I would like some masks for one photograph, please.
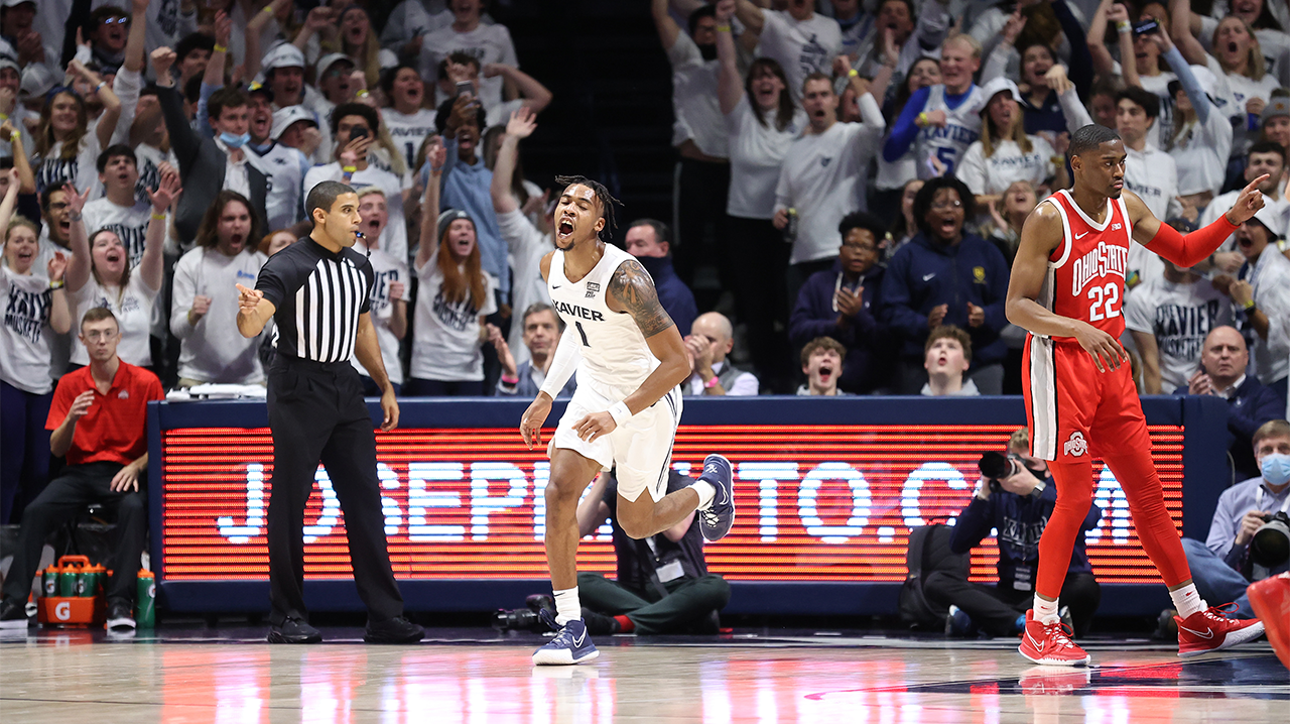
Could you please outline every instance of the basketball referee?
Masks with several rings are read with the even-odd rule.
[[[269,318],[276,319],[276,356],[268,376],[267,406],[274,445],[274,468],[267,529],[271,591],[270,643],[318,643],[322,634],[309,624],[303,594],[304,561],[303,518],[319,461],[325,466],[343,512],[356,584],[369,613],[365,641],[383,643],[407,643],[421,640],[423,628],[404,620],[402,599],[389,562],[376,466],[374,433],[359,378],[349,359],[355,354],[380,388],[385,432],[397,426],[399,409],[383,363],[378,340],[369,316],[369,296],[375,277],[369,260],[352,249],[360,223],[358,196],[350,186],[329,180],[312,188],[305,204],[314,225],[311,234],[271,257],[261,270],[254,290],[240,285],[239,331],[247,338],[260,334]]]

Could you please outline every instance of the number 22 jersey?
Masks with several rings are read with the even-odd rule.
[[[1058,315],[1086,322],[1118,339],[1125,330],[1122,305],[1131,238],[1131,228],[1124,199],[1108,199],[1107,214],[1101,224],[1096,223],[1079,208],[1067,190],[1060,190],[1044,201],[1054,206],[1062,219],[1063,237],[1061,244],[1050,255],[1047,271],[1037,302],[1042,306]]]

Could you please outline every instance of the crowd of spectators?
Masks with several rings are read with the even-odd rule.
[[[649,0],[651,18],[672,72],[677,203],[672,219],[634,219],[615,238],[648,269],[693,361],[686,395],[1019,393],[1023,332],[1006,321],[1003,302],[1022,225],[1038,202],[1070,184],[1065,154],[1070,132],[1090,122],[1117,128],[1128,151],[1125,185],[1181,230],[1218,218],[1242,185],[1258,178],[1268,204],[1208,260],[1184,270],[1135,245],[1123,308],[1143,393],[1215,394],[1233,401],[1233,460],[1243,478],[1257,474],[1249,439],[1268,420],[1284,416],[1290,353],[1290,206],[1286,190],[1290,126],[1290,7],[1275,0],[1019,0]],[[0,191],[4,239],[0,388],[4,424],[3,519],[47,477],[46,422],[58,379],[91,363],[77,332],[90,309],[108,308],[119,330],[119,360],[156,374],[167,388],[262,384],[274,333],[247,340],[235,330],[236,283],[252,286],[265,259],[306,233],[303,199],[322,180],[344,181],[359,190],[363,241],[376,273],[371,306],[386,368],[401,395],[530,395],[543,382],[561,327],[537,268],[553,244],[547,190],[524,177],[520,150],[554,95],[521,68],[508,29],[489,18],[484,0],[402,0],[378,28],[371,0],[215,0],[1,0],[0,10]],[[700,307],[693,292],[704,259],[722,259],[723,295]]]

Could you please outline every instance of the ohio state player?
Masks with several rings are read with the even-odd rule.
[[[1138,196],[1123,190],[1126,151],[1116,131],[1090,124],[1073,133],[1069,148],[1075,188],[1057,193],[1036,208],[1025,223],[1007,297],[1007,319],[1029,331],[1022,369],[1029,382],[1024,390],[1033,456],[1047,460],[1058,490],[1056,506],[1041,538],[1035,597],[1019,650],[1024,657],[1041,664],[1084,665],[1090,660],[1086,652],[1070,640],[1058,618],[1058,597],[1075,541],[1094,491],[1092,458],[1102,458],[1122,484],[1142,545],[1168,586],[1177,611],[1180,657],[1226,648],[1260,636],[1262,622],[1228,619],[1218,607],[1209,607],[1196,592],[1177,530],[1165,507],[1161,486],[1152,461],[1150,441],[1125,350],[1117,343],[1125,328],[1121,310],[1130,238],[1183,268],[1208,257],[1239,226],[1264,204],[1258,178],[1242,191],[1234,206],[1211,225],[1185,236],[1157,220]]]

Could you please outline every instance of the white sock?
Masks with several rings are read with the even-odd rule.
[[[1176,590],[1170,591],[1170,596],[1180,617],[1184,619],[1197,612],[1207,609],[1207,604],[1199,595],[1194,582]]]
[[[698,496],[699,502],[697,509],[702,510],[706,510],[710,507],[715,496],[716,490],[715,486],[711,483],[703,480],[699,480],[687,487],[694,490]]]
[[[1034,597],[1033,606],[1034,614],[1032,619],[1044,625],[1060,622],[1058,601],[1049,601],[1042,599],[1037,593]]]
[[[562,626],[573,620],[581,620],[581,610],[578,592],[577,586],[570,589],[560,590],[552,590],[557,612],[555,621]]]

